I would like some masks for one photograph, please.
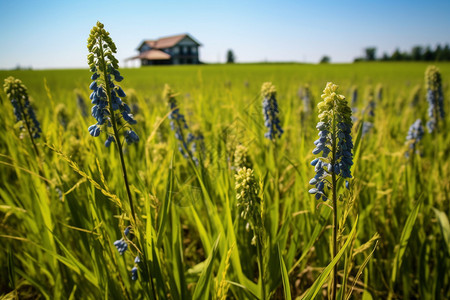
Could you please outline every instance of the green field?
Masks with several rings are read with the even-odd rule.
[[[120,84],[137,122],[133,127],[140,138],[139,143],[124,147],[124,154],[138,221],[133,225],[128,250],[121,256],[113,245],[130,223],[129,206],[117,149],[103,146],[107,136],[93,138],[87,128],[96,122],[90,114],[89,88],[91,72],[83,70],[0,71],[1,82],[10,75],[20,79],[26,86],[42,130],[42,137],[36,140],[39,156],[35,154],[30,139],[16,122],[10,102],[4,92],[0,92],[2,112],[0,122],[4,131],[0,138],[0,299],[199,299],[263,299],[262,285],[268,299],[302,298],[316,287],[317,297],[325,299],[330,287],[330,275],[322,282],[316,281],[331,261],[332,215],[329,200],[323,205],[309,193],[309,182],[315,173],[310,163],[316,156],[312,154],[317,136],[317,105],[327,82],[334,82],[351,103],[353,89],[357,90],[352,134],[355,145],[350,190],[339,180],[342,201],[338,201],[340,228],[338,246],[344,250],[338,264],[338,299],[445,299],[450,297],[450,228],[448,220],[450,209],[450,121],[450,63],[436,63],[442,75],[446,119],[440,125],[439,132],[425,133],[415,153],[405,156],[408,146],[405,142],[409,127],[420,117],[425,127],[428,118],[424,74],[428,63],[358,63],[313,65],[291,64],[254,64],[153,67],[120,70],[124,79]],[[258,249],[251,242],[253,235],[238,213],[235,186],[235,150],[238,145],[245,146],[260,189],[264,225],[263,266],[258,268]],[[199,165],[181,155],[168,118],[170,110],[162,94],[166,83],[176,91],[179,108],[192,133],[204,135],[203,145],[197,149]],[[261,85],[269,81],[276,86],[283,136],[275,142],[264,138]],[[138,264],[140,277],[134,282],[129,274],[139,250],[147,259]],[[362,121],[373,123],[373,127],[362,136]],[[310,92],[310,105],[301,98],[307,85]],[[372,117],[368,113],[370,101],[374,104]]]

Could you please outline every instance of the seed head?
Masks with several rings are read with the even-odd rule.
[[[240,144],[236,146],[236,147],[234,155],[234,167],[236,171],[237,171],[243,167],[250,168],[252,168],[252,164],[250,159],[248,155],[248,149],[247,147]]]
[[[245,167],[241,167],[235,175],[235,179],[236,181],[235,185],[237,204],[238,210],[240,214],[241,218],[247,221],[247,229],[251,228],[257,231],[262,229],[261,204],[261,200],[259,196],[259,189],[256,181],[253,174],[253,170]]]
[[[439,68],[435,66],[431,65],[432,66],[428,66],[426,70],[425,75],[426,88],[433,91],[437,91],[440,89],[438,88],[442,86],[442,80]]]

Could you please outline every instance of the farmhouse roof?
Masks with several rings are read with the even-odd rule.
[[[145,43],[149,46],[154,49],[160,49],[169,48],[174,46],[187,36],[189,38],[197,44],[200,45],[197,41],[187,34],[181,34],[177,35],[164,37],[162,37],[156,40],[146,40],[142,42],[138,49],[140,49]]]
[[[135,59],[137,58],[141,59],[156,60],[166,60],[171,58],[172,57],[168,54],[162,51],[154,49],[151,50],[147,51],[146,51],[135,57],[134,57],[130,59]]]

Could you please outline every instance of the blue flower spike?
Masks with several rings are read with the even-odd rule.
[[[16,118],[16,122],[22,122],[21,129],[25,130],[25,126],[27,127],[31,138],[35,139],[40,137],[41,131],[40,124],[36,117],[34,110],[30,103],[28,94],[26,86],[22,82],[22,81],[11,76],[4,80],[4,91],[11,103],[13,107],[13,111]]]
[[[276,98],[276,90],[274,85],[270,82],[267,82],[262,85],[261,92],[263,96],[263,108],[264,124],[268,131],[265,133],[265,137],[270,140],[274,141],[278,138],[280,138],[284,131],[281,127],[281,123],[279,117],[279,113],[278,104]]]
[[[423,127],[421,119],[417,119],[410,127],[408,131],[406,139],[406,143],[409,144],[409,149],[412,153],[416,152],[419,143],[422,139],[424,134],[424,127]],[[410,155],[409,151],[404,154],[408,158]]]
[[[315,169],[316,174],[308,183],[315,186],[309,190],[309,194],[314,194],[317,200],[321,199],[324,201],[328,200],[328,194],[331,188],[330,181],[326,178],[332,175],[344,178],[352,178],[350,169],[353,164],[353,156],[352,151],[353,147],[353,143],[351,135],[352,122],[351,117],[351,110],[344,96],[337,93],[338,86],[329,82],[320,97],[324,100],[318,104],[319,112],[319,121],[316,127],[319,132],[318,134],[319,138],[314,143],[315,147],[312,152],[315,155],[320,155],[320,157],[314,159],[311,164]],[[349,188],[348,180],[345,187]]]
[[[428,115],[429,119],[426,125],[430,134],[439,129],[439,124],[443,122],[445,115],[443,104],[444,102],[441,73],[437,67],[433,66],[429,66],[426,70],[425,75],[425,79],[427,92],[426,97],[429,106],[428,109]]]
[[[204,138],[201,132],[197,131],[194,134],[189,131],[189,127],[185,119],[184,115],[180,113],[180,110],[175,97],[176,93],[166,83],[163,93],[163,97],[167,102],[170,110],[168,118],[170,121],[170,126],[178,143],[178,149],[181,154],[187,159],[191,158],[197,166],[199,164],[199,160],[197,156],[198,150],[199,148],[203,148],[203,142]]]
[[[141,261],[139,257],[140,256],[136,256],[134,261],[135,265],[132,269],[131,272],[131,279],[134,281],[138,279],[138,268],[137,266]]]
[[[122,239],[118,240],[117,239],[114,243],[114,244],[116,247],[120,255],[123,255],[124,253],[128,248],[128,244]]]
[[[134,266],[131,271],[131,279],[134,281],[138,279],[138,270],[136,266]]]
[[[124,238],[119,239],[121,240],[116,240],[114,243],[120,255],[123,255],[126,250],[128,249],[128,245]],[[130,227],[126,227],[124,231],[124,236],[127,237],[130,231]]]
[[[108,33],[104,28],[103,24],[98,21],[91,31],[88,41],[88,50],[89,48],[88,62],[92,73],[89,89],[93,91],[90,96],[91,103],[94,104],[91,111],[91,115],[96,119],[97,123],[89,127],[89,133],[94,137],[98,137],[103,132],[109,135],[104,144],[108,147],[120,137],[115,136],[119,130],[114,129],[118,128],[125,130],[126,142],[129,144],[138,142],[139,138],[136,133],[132,130],[131,126],[137,123],[130,111],[129,107],[122,100],[126,95],[121,87],[116,84],[124,79],[118,70],[118,61],[114,56],[117,50],[115,45]],[[114,132],[107,130],[112,127]],[[115,144],[120,145],[120,143]]]

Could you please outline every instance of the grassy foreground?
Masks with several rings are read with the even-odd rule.
[[[2,113],[0,123],[4,130],[0,140],[0,296],[24,299],[41,297],[49,299],[167,299],[253,299],[262,297],[261,284],[268,296],[277,299],[313,296],[313,290],[326,299],[329,282],[325,275],[331,260],[331,209],[307,193],[315,170],[310,164],[316,138],[317,108],[321,92],[329,80],[338,84],[341,92],[351,101],[353,88],[357,89],[354,118],[355,158],[349,190],[340,188],[344,197],[339,201],[341,226],[339,244],[343,251],[338,267],[339,298],[365,298],[444,299],[450,297],[450,228],[448,220],[450,209],[450,122],[444,122],[439,132],[424,135],[417,152],[405,158],[407,128],[420,117],[425,125],[428,118],[424,84],[425,63],[361,63],[340,65],[217,65],[158,67],[121,70],[124,80],[121,85],[138,123],[134,127],[141,139],[139,143],[124,148],[131,188],[136,204],[140,234],[144,237],[150,258],[137,281],[131,280],[130,273],[137,251],[133,246],[121,257],[113,245],[129,223],[123,211],[129,209],[116,149],[103,147],[104,139],[90,137],[87,128],[96,121],[90,116],[89,70],[0,71],[1,82],[8,76],[20,78],[27,87],[42,128],[42,138],[37,140],[41,156],[36,158],[29,140],[15,123],[12,107],[4,93],[0,92]],[[234,155],[237,144],[245,146],[261,190],[265,233],[264,278],[258,273],[257,250],[251,243],[253,235],[247,231],[236,206]],[[166,83],[176,90],[179,106],[190,128],[204,135],[200,166],[196,166],[181,156],[167,117],[169,109],[161,94]],[[276,85],[283,135],[275,144],[265,139],[260,90],[266,80]],[[437,64],[442,74],[445,111],[449,114],[450,64]],[[372,128],[362,134],[363,120],[372,124]],[[310,104],[304,100],[306,84],[310,92]],[[372,99],[373,116],[368,115]]]

